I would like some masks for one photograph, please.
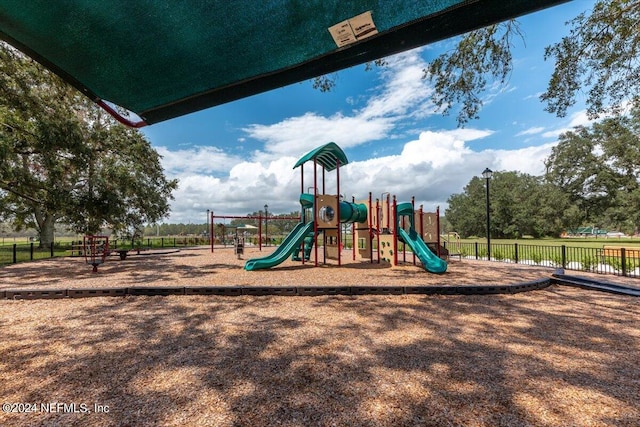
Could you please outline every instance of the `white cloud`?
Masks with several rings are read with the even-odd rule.
[[[485,129],[485,130],[476,129],[470,128],[457,128],[457,129],[442,131],[441,133],[445,134],[464,141],[470,141],[484,138],[492,135],[495,131]]]
[[[545,127],[532,127],[520,132],[515,135],[516,137],[520,136],[533,135],[538,134],[544,131]]]
[[[557,138],[562,134],[571,131],[575,131],[574,127],[582,126],[589,127],[596,121],[600,120],[605,117],[594,120],[588,118],[586,110],[582,110],[574,113],[569,117],[569,121],[565,125],[561,127],[542,134],[543,137],[548,137]]]
[[[556,142],[545,144],[544,145],[527,147],[516,150],[494,150],[496,170],[501,171],[513,171],[513,170],[532,175],[541,175],[545,173],[544,161],[550,154],[552,149],[556,144]]]
[[[371,190],[374,195],[387,191],[397,195],[399,200],[409,201],[412,196],[416,196],[416,203],[425,205],[425,209],[434,209],[439,205],[444,208],[450,195],[460,192],[473,176],[479,176],[484,168],[488,167],[496,171],[507,170],[515,170],[529,174],[538,175],[544,172],[544,160],[550,153],[553,144],[509,150],[473,150],[466,144],[469,140],[454,137],[452,132],[422,132],[418,139],[406,143],[400,155],[378,158],[360,162],[349,163],[341,175],[341,184],[348,196],[351,192],[363,199]]]
[[[534,99],[535,100],[539,100],[540,97],[544,92],[541,91],[531,95],[524,97],[524,100]]]
[[[383,83],[380,88],[380,94],[372,97],[364,108],[356,113],[364,119],[372,119],[392,116],[397,120],[408,115],[423,117],[433,111],[434,107],[430,99],[433,91],[427,80],[422,79],[424,69],[427,65],[420,56],[420,49],[387,58],[387,64],[381,74]]]
[[[576,130],[574,128],[579,126],[590,127],[593,123],[616,116],[612,113],[603,114],[599,117],[594,119],[589,118],[586,110],[581,110],[572,114],[569,118],[568,123],[564,126],[543,134],[544,137],[554,137],[556,138],[563,133]],[[625,111],[628,112],[631,107],[630,101],[624,101],[621,106],[621,111]]]
[[[214,147],[207,147],[201,146],[172,151],[165,147],[155,147],[156,151],[163,157],[162,164],[167,174],[171,176],[179,176],[184,174],[224,172],[229,171],[232,166],[242,161],[241,158],[227,154],[221,149]]]
[[[426,64],[421,57],[419,49],[387,58],[387,65],[379,70],[381,82],[374,95],[370,97],[363,108],[353,110],[350,114],[336,113],[330,116],[325,116],[309,112],[300,116],[288,118],[273,124],[252,124],[243,129],[247,136],[264,143],[264,150],[256,155],[256,160],[267,161],[284,155],[301,156],[319,145],[329,142],[335,142],[345,149],[373,141],[394,138],[392,132],[402,120],[425,117],[435,111],[431,99],[432,90],[427,81],[421,78]]]
[[[399,201],[408,201],[414,195],[418,205],[423,204],[426,210],[433,210],[439,205],[443,210],[450,195],[461,192],[473,176],[479,176],[486,166],[496,171],[513,170],[536,175],[544,172],[544,161],[554,144],[508,150],[472,150],[467,143],[491,132],[485,130],[465,129],[455,131],[421,132],[417,138],[404,144],[400,153],[361,161],[352,162],[340,169],[341,191],[349,200],[353,194],[358,199],[366,199],[371,191],[375,200],[384,192],[395,194]],[[300,169],[292,169],[298,157],[285,156],[277,159],[236,163],[224,178],[216,178],[203,174],[193,174],[181,177],[170,222],[186,222],[192,218],[205,218],[204,213],[209,208],[218,214],[240,215],[259,210],[266,202],[270,207],[270,212],[285,213],[299,209],[298,197],[301,191]],[[326,173],[326,193],[335,193],[335,172]],[[313,184],[312,166],[306,165],[305,170],[304,192]]]
[[[471,151],[465,145],[465,141],[452,134],[432,132],[428,131],[420,134],[418,140],[409,142],[405,145],[401,155],[401,160],[407,164],[412,165],[428,164],[435,169],[443,169],[446,167],[453,167],[462,163],[464,156],[468,155]]]
[[[283,155],[294,155],[299,157],[316,147],[328,142],[335,142],[343,148],[347,148],[371,141],[383,139],[393,127],[392,121],[386,118],[379,118],[375,120],[368,120],[359,116],[349,117],[339,113],[329,117],[320,116],[314,113],[307,113],[301,116],[286,119],[273,125],[265,125],[255,124],[243,129],[249,136],[265,143],[265,152],[261,154],[263,159],[277,158]]]
[[[170,177],[180,177],[180,187],[172,204],[171,222],[185,222],[190,218],[201,218],[208,208],[219,214],[240,215],[259,210],[266,202],[273,213],[286,213],[299,209],[298,197],[301,191],[300,169],[292,169],[298,158],[318,146],[333,141],[345,149],[354,148],[374,141],[365,161],[354,161],[341,168],[341,192],[349,198],[365,199],[371,191],[374,198],[385,192],[395,193],[400,201],[408,201],[412,196],[428,210],[446,206],[446,201],[452,194],[460,192],[473,176],[479,176],[486,167],[496,170],[516,170],[536,175],[543,172],[543,162],[554,144],[510,150],[474,149],[468,143],[493,135],[494,130],[469,128],[437,131],[415,128],[415,120],[431,114],[434,109],[430,98],[432,91],[427,81],[420,78],[426,65],[416,50],[387,59],[388,65],[380,70],[380,85],[368,99],[358,100],[362,108],[330,115],[323,115],[309,112],[271,124],[252,124],[243,129],[248,139],[242,145],[248,149],[252,139],[263,143],[265,148],[251,152],[244,160],[212,147],[201,147],[173,152],[165,148],[160,151],[165,156],[163,163]],[[313,184],[312,167],[306,165],[302,192]],[[404,135],[416,135],[400,146],[388,143],[397,140],[398,129],[404,129]],[[326,188],[328,193],[335,193],[335,173],[326,173]],[[543,128],[530,128],[522,134],[542,133]],[[388,156],[374,153],[393,153]]]
[[[485,107],[493,102],[499,95],[516,91],[518,87],[507,84],[504,84],[497,80],[494,81],[487,87],[486,92],[483,97],[482,102]]]

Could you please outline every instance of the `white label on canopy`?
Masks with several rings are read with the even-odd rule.
[[[354,33],[349,24],[348,20],[346,20],[329,28],[329,31],[338,47],[341,47],[353,43],[357,40]]]
[[[372,18],[371,10],[347,20],[343,21],[333,26],[328,29],[338,47],[341,47],[371,36],[378,33]]]
[[[364,13],[350,19],[349,22],[352,28],[354,33],[357,40],[360,40],[369,37],[378,33],[377,29],[372,19],[371,11],[369,11]]]

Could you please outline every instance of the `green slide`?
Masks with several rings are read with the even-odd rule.
[[[439,274],[444,273],[447,269],[447,263],[431,251],[420,237],[417,232],[412,228],[408,234],[404,229],[399,228],[398,231],[400,237],[413,251],[422,263],[425,269],[430,272]]]
[[[275,251],[271,254],[265,257],[252,259],[248,260],[245,265],[245,270],[250,271],[254,270],[271,268],[285,261],[290,255],[298,250],[302,241],[308,234],[314,230],[314,225],[313,221],[308,223],[298,223],[296,226]]]

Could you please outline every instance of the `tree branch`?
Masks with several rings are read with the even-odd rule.
[[[33,197],[15,190],[13,187],[13,183],[4,181],[0,181],[0,189],[1,189],[7,192],[15,195],[18,197],[28,200],[37,204],[43,203],[39,200]]]

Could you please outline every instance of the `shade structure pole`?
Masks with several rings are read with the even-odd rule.
[[[337,192],[338,202],[336,208],[336,215],[338,219],[337,224],[337,234],[338,256],[338,265],[341,266],[341,234],[340,229],[341,225],[340,218],[340,204],[341,206],[340,197],[340,160],[336,158],[336,172]]]
[[[318,264],[318,249],[317,240],[318,228],[318,224],[316,216],[317,206],[317,161],[314,157],[314,216],[314,235],[315,243],[314,247],[315,265],[317,268]],[[304,253],[303,256],[304,259]]]
[[[397,216],[397,206],[396,197],[394,194],[393,199],[393,207],[392,205],[393,210],[392,215],[393,213],[393,234],[392,232],[393,240],[393,255],[394,261],[393,265],[396,266],[398,265],[398,257],[397,253],[398,241],[398,232],[397,227],[398,229]]]

